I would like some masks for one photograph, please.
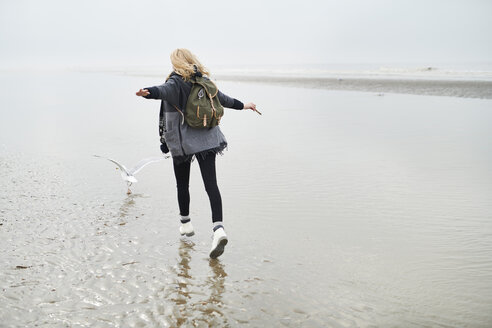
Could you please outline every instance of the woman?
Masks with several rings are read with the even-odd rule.
[[[224,248],[228,241],[223,225],[221,196],[217,185],[215,159],[217,153],[221,153],[227,146],[227,142],[219,127],[207,128],[192,128],[182,120],[182,114],[175,108],[182,109],[186,108],[186,103],[192,87],[190,80],[194,75],[209,76],[209,72],[188,49],[177,49],[170,55],[173,71],[169,76],[164,84],[139,90],[136,95],[151,99],[161,99],[161,150],[166,153],[170,151],[173,158],[173,163],[177,186],[178,201],[181,219],[180,235],[192,236],[194,232],[189,213],[190,198],[189,193],[189,183],[191,160],[197,158],[205,187],[212,209],[213,235],[212,247],[209,256],[215,259],[224,252]],[[245,104],[218,91],[217,96],[222,106],[239,110],[246,109],[256,110],[256,105],[252,103]]]

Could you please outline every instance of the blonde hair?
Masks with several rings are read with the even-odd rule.
[[[178,48],[171,53],[170,57],[174,72],[180,75],[187,81],[192,77],[195,72],[195,65],[200,73],[203,75],[209,76],[210,74],[207,68],[202,65],[194,54],[190,50],[182,48]]]

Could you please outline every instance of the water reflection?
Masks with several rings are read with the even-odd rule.
[[[175,316],[176,324],[179,327],[186,323],[192,314],[192,305],[187,304],[191,298],[190,290],[193,286],[191,280],[193,279],[190,273],[190,266],[191,256],[190,252],[194,250],[195,243],[185,240],[181,240],[178,252],[179,257],[178,258],[176,275],[177,277],[176,290],[176,294],[171,300],[176,306]]]
[[[219,308],[221,308],[223,304],[222,297],[225,290],[225,278],[227,277],[227,273],[225,271],[225,267],[223,263],[216,259],[209,259],[209,266],[212,270],[212,274],[206,279],[206,284],[210,292],[210,295],[208,299],[208,304],[211,304]]]
[[[202,282],[194,283],[200,275],[193,277],[192,270],[190,264],[195,246],[194,243],[186,239],[182,239],[179,244],[177,263],[175,272],[176,278],[175,290],[171,299],[175,307],[174,316],[173,320],[178,327],[191,325],[222,326],[227,323],[227,319],[224,315],[223,310],[224,304],[223,299],[223,295],[225,291],[225,282],[227,275],[224,264],[217,260],[208,260],[208,265],[210,269],[209,274],[205,275]],[[195,264],[199,266],[200,262]]]
[[[135,205],[135,199],[143,197],[143,194],[137,194],[131,193],[133,194],[129,194],[124,200],[123,203],[120,207],[119,211],[118,212],[120,218],[123,218],[128,216],[129,212]]]
[[[218,260],[209,259],[208,262],[211,271],[202,285],[202,289],[207,298],[196,303],[197,314],[198,318],[192,322],[196,325],[205,323],[208,326],[219,326],[221,327],[228,326],[228,321],[227,317],[224,313],[224,306],[223,297],[225,290],[225,282],[227,275],[224,264]]]

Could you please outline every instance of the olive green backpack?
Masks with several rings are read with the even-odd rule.
[[[183,116],[184,121],[192,128],[210,128],[218,125],[224,113],[224,109],[217,96],[218,92],[218,88],[210,79],[199,76],[202,74],[198,74],[190,79],[192,86],[190,94],[188,98],[184,114],[177,106],[174,106]]]

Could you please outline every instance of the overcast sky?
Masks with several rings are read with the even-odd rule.
[[[186,47],[195,52],[207,65],[214,65],[301,64],[350,62],[361,63],[410,62],[472,62],[492,60],[492,0],[343,0],[313,0],[293,1],[243,0],[174,1],[160,0],[90,0],[80,1],[58,0],[14,0],[0,0],[0,66],[61,64],[66,65],[153,65],[169,62],[169,52],[178,47]]]

